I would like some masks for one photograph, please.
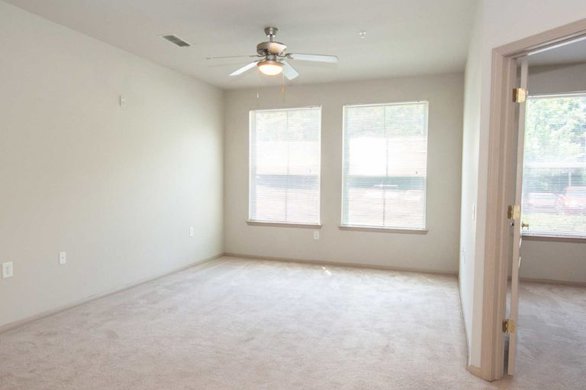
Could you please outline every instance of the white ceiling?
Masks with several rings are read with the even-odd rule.
[[[302,75],[291,83],[307,83],[378,78],[407,75],[460,71],[464,68],[475,0],[370,0],[363,2],[352,0],[207,0],[5,0],[12,4],[163,65],[227,89],[251,86],[278,84],[280,79],[262,76],[255,70],[235,78],[227,77],[229,73],[248,61],[221,60],[209,61],[205,57],[216,56],[255,54],[256,43],[265,40],[263,27],[275,24],[280,30],[278,40],[288,45],[289,52],[333,54],[341,59],[338,65],[291,62]],[[165,34],[174,34],[194,45],[188,48],[179,48],[162,39]],[[358,37],[361,30],[368,32],[365,40]]]

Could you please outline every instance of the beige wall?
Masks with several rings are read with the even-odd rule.
[[[558,281],[576,283],[586,283],[586,242],[580,242],[547,241],[542,239],[532,240],[527,238],[523,240],[522,249],[522,261],[520,269],[520,274],[521,278],[540,280]]]
[[[484,253],[485,247],[487,191],[489,119],[491,92],[491,55],[494,48],[586,17],[586,3],[582,0],[562,0],[554,2],[537,2],[529,0],[508,1],[504,0],[481,0],[479,3],[473,33],[471,37],[466,73],[466,100],[465,115],[467,119],[464,132],[464,160],[463,165],[466,169],[471,165],[471,171],[463,174],[462,190],[464,198],[470,199],[468,203],[462,202],[461,249],[474,248],[474,253],[467,252],[460,260],[460,289],[469,345],[469,364],[479,367],[481,354],[481,337],[483,329],[484,279],[484,268],[491,265],[490,261],[485,263]],[[474,219],[470,211],[471,205],[476,210]]]
[[[525,239],[522,245],[522,254],[523,260],[520,270],[520,277],[531,279],[586,283],[586,241],[578,242],[555,241],[534,239],[533,240]],[[546,94],[565,93],[581,91],[586,91],[586,64],[574,64],[570,65],[546,66],[529,67],[528,88],[531,94]]]
[[[449,74],[445,75],[288,87],[283,94],[278,88],[258,90],[249,89],[226,92],[225,100],[225,251],[229,253],[297,259],[355,263],[382,266],[453,273],[457,272],[459,221],[463,74]],[[357,104],[410,101],[429,100],[428,233],[423,235],[383,232],[343,231],[339,229],[341,202],[342,150],[342,108],[344,104]],[[322,227],[319,241],[314,240],[310,229],[264,226],[247,226],[246,221],[248,214],[248,159],[249,109],[322,105],[322,176],[321,199]]]
[[[548,66],[529,66],[528,90],[530,95],[549,94],[561,93],[582,92],[586,91],[586,63],[579,64],[556,65]]]
[[[0,262],[14,261],[14,278],[0,280],[0,326],[23,319],[169,272],[222,252],[222,93],[218,89],[184,76],[0,2]],[[58,251],[68,251],[68,265],[58,265]],[[126,98],[125,106],[118,105],[119,94]],[[189,238],[189,226],[195,226],[195,237]]]

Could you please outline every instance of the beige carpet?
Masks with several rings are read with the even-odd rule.
[[[521,283],[520,296],[519,334],[517,367],[517,374],[503,384],[500,388],[523,389],[586,389],[586,288],[536,283]]]
[[[510,387],[508,383],[490,384],[474,377],[465,370],[466,351],[456,279],[442,276],[223,258],[75,308],[29,324],[0,335],[0,390],[69,389],[355,389],[485,389]],[[520,381],[515,388],[562,388],[558,387],[524,387]]]

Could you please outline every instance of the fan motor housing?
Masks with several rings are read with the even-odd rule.
[[[287,46],[282,43],[273,41],[268,41],[266,42],[262,42],[257,45],[257,53],[260,55],[265,56],[270,54],[275,55],[280,55],[286,50]]]

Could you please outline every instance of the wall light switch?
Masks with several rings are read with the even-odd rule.
[[[63,251],[59,253],[59,264],[62,265],[63,265],[67,263],[67,255],[65,251]]]
[[[190,237],[194,237],[195,234],[195,230],[193,226],[192,225],[189,229],[189,235]]]
[[[13,266],[13,262],[4,262],[6,263],[2,263],[2,276],[4,279],[7,278],[13,277],[14,273]]]
[[[314,240],[319,240],[320,236],[320,232],[318,230],[314,230],[313,232],[313,236]]]

